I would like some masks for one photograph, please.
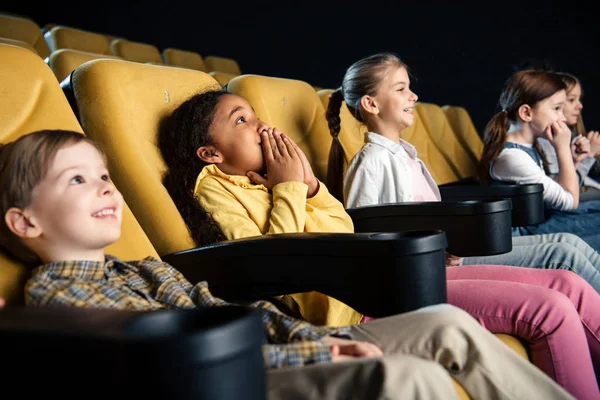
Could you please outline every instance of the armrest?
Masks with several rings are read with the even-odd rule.
[[[79,389],[93,389],[95,398],[100,394],[110,397],[116,392],[136,397],[159,398],[202,398],[221,399],[240,398],[265,399],[265,379],[262,354],[263,328],[258,310],[235,306],[204,308],[188,310],[163,310],[150,312],[64,307],[20,307],[8,306],[0,312],[0,346],[2,353],[4,390],[23,390],[22,379],[31,381],[25,388],[29,396],[35,393],[45,397],[55,395],[64,396],[66,387],[56,383],[68,380],[72,395]],[[223,377],[234,375],[239,382],[234,385],[223,385]],[[33,382],[27,376],[33,362],[39,371]],[[151,385],[140,385],[140,382],[151,382]]]
[[[488,185],[439,186],[442,199],[452,201],[486,199],[502,199],[507,198],[511,200],[512,204],[512,226],[522,226],[538,224],[545,220],[544,211],[543,188],[542,184],[492,184]]]
[[[425,306],[447,302],[444,249],[447,245],[446,235],[440,231],[415,231],[411,232],[350,234],[308,233],[267,235],[244,239],[227,241],[162,257],[167,262],[179,270],[191,282],[207,281],[214,295],[233,302],[248,301],[295,293],[317,291],[338,299],[364,314],[373,317],[383,317],[417,309]]]
[[[356,232],[391,232],[421,229],[438,229],[446,232],[448,243],[448,252],[458,256],[471,256],[501,254],[512,250],[511,201],[507,199],[497,200],[483,199],[457,202],[449,201],[414,203],[401,203],[346,209],[353,221]]]

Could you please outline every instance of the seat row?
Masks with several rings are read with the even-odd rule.
[[[45,59],[49,57],[52,63],[54,58],[60,57],[60,50],[74,50],[77,57],[82,60],[111,57],[116,57],[130,61],[146,63],[162,64],[214,73],[222,81],[241,74],[240,66],[235,59],[211,55],[203,58],[199,53],[193,51],[174,48],[165,48],[161,53],[156,46],[147,43],[137,42],[114,36],[60,25],[48,26],[45,33],[32,19],[0,14],[0,42],[16,45],[30,49]],[[56,76],[61,81],[68,73],[61,77]]]

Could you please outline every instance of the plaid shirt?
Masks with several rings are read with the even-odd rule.
[[[67,261],[55,262],[41,266],[35,269],[25,288],[26,304],[34,306],[61,305],[67,306],[135,310],[149,310],[221,306],[230,304],[211,295],[207,282],[200,282],[194,285],[187,281],[180,272],[168,264],[151,257],[136,261],[124,262],[113,256],[107,255],[104,263],[91,261]],[[260,308],[266,340],[263,350],[266,368],[276,368],[330,362],[331,354],[328,346],[319,340],[325,336],[335,336],[351,338],[347,328],[334,328],[312,325],[307,322],[292,318],[281,312],[271,303],[264,301],[257,301],[250,306]]]

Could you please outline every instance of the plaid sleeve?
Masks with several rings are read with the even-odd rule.
[[[283,313],[275,306],[271,302],[262,301],[252,304],[261,309],[262,321],[265,332],[270,343],[275,344],[281,344],[306,341],[317,341],[326,336],[333,336],[342,337],[350,339],[352,338],[349,332],[350,327],[344,327],[336,328],[325,326],[316,326],[306,321],[297,319],[289,316]]]
[[[283,344],[275,345],[263,345],[263,354],[265,366],[270,369],[288,367],[331,362],[332,358],[329,346],[319,341],[302,341],[284,345]]]
[[[92,282],[78,282],[73,280],[59,279],[53,279],[43,275],[39,275],[27,282],[25,290],[25,300],[27,305],[38,306],[57,305],[92,308],[100,308],[123,309],[129,310],[136,309],[147,309],[148,305],[143,301],[139,299],[134,299],[115,289],[109,286],[99,284]]]

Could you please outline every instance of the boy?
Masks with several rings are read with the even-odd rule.
[[[68,306],[144,310],[225,305],[225,301],[212,297],[205,281],[192,286],[180,273],[167,264],[151,258],[125,262],[104,253],[104,248],[120,237],[123,198],[110,180],[103,154],[95,144],[79,133],[64,131],[37,131],[0,148],[0,208],[4,217],[0,225],[0,244],[25,263],[36,266],[25,288],[26,303],[31,306],[64,305]],[[571,399],[570,395],[535,367],[515,354],[465,312],[447,305],[429,307],[419,311],[373,321],[352,327],[336,328],[314,326],[283,314],[270,303],[262,301],[252,305],[261,309],[267,344],[263,349],[268,375],[269,398],[456,398],[450,376],[460,382],[473,398],[498,399],[523,399],[536,398]]]

